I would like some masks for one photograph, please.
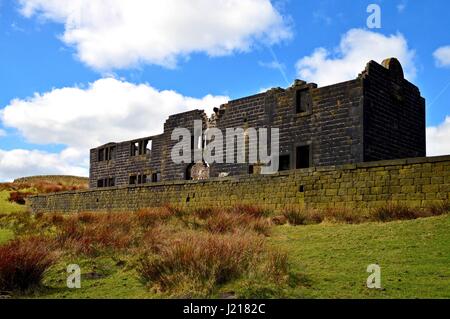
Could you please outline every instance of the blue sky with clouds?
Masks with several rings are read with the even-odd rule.
[[[355,78],[369,60],[380,60],[395,55],[401,60],[408,78],[419,87],[427,101],[428,151],[430,155],[450,154],[450,22],[448,18],[450,2],[443,0],[392,0],[376,1],[330,0],[326,1],[300,0],[162,1],[16,0],[0,0],[0,180],[8,180],[20,176],[34,174],[88,174],[88,149],[98,144],[159,133],[167,115],[195,108],[210,109],[231,99],[249,95],[274,86],[288,87],[296,77],[323,85]],[[381,29],[368,29],[366,7],[374,2],[381,7]]]

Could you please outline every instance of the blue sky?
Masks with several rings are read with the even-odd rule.
[[[160,1],[150,1],[141,9],[139,1],[127,1],[126,8],[119,5],[111,12],[82,0],[71,1],[41,0],[0,0],[0,180],[8,180],[22,175],[56,173],[87,174],[88,148],[112,140],[120,140],[161,132],[165,115],[191,108],[210,108],[231,99],[249,95],[274,86],[288,87],[296,77],[323,85],[357,76],[371,58],[377,60],[398,54],[410,80],[419,87],[427,102],[427,120],[430,155],[450,153],[450,103],[450,22],[448,18],[450,2],[443,0],[393,0],[376,1],[330,0],[326,1],[298,0],[271,1],[267,0],[249,0],[245,7],[230,8],[223,0],[206,5],[204,0],[191,1],[193,9],[179,7],[179,3],[171,9],[163,8]],[[381,29],[368,29],[366,7],[374,2],[381,7]],[[111,0],[111,8],[118,2]]]

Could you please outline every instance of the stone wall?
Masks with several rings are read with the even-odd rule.
[[[323,167],[288,171],[268,176],[252,176],[248,175],[201,181],[162,182],[142,186],[107,188],[92,190],[60,193],[30,197],[29,201],[33,212],[119,211],[132,211],[146,207],[154,207],[170,204],[185,207],[201,207],[206,206],[227,207],[239,204],[251,204],[263,206],[277,211],[289,207],[347,207],[364,208],[384,205],[389,201],[400,204],[423,207],[450,199],[450,155],[441,157],[417,158]]]
[[[219,108],[210,120],[202,110],[194,110],[170,116],[164,125],[164,130],[161,135],[145,138],[152,141],[151,153],[132,156],[130,150],[136,141],[128,141],[120,143],[111,143],[91,150],[90,173],[90,188],[109,186],[128,186],[135,176],[147,177],[158,173],[162,181],[186,180],[192,177],[190,164],[174,164],[170,157],[172,148],[177,142],[171,139],[172,131],[178,127],[188,128],[193,136],[194,120],[202,120],[204,130],[208,127],[218,127],[225,136],[227,128],[279,128],[279,138],[280,154],[283,164],[282,170],[309,167],[349,164],[372,161],[425,156],[425,101],[421,96],[419,89],[404,78],[402,67],[396,58],[383,60],[383,66],[371,60],[362,72],[353,80],[322,87],[299,80],[286,89],[275,88],[262,93],[230,101]],[[210,167],[209,177],[218,177],[223,173],[233,176],[253,174],[260,163],[249,163],[247,159],[244,163],[208,163]],[[109,147],[116,149],[113,157],[106,160],[98,161],[104,149]],[[223,159],[230,152],[224,144]],[[138,126],[149,119],[139,119]],[[148,182],[156,179],[150,177]],[[235,157],[238,151],[234,148]]]
[[[425,107],[425,100],[421,96],[418,88],[404,78],[401,66],[397,60],[393,59],[383,61],[384,67],[373,61],[368,64],[363,76],[364,84],[364,161],[371,161],[425,156],[426,150]]]
[[[309,144],[311,156],[311,166],[319,166],[336,165],[363,162],[363,129],[362,125],[363,99],[363,90],[362,79],[358,79],[320,88],[313,84],[298,80],[290,87],[286,89],[273,89],[261,94],[232,101],[222,107],[222,114],[217,121],[217,127],[224,131],[228,128],[244,127],[263,128],[278,128],[280,133],[280,156],[289,156],[290,169],[296,169],[296,147]],[[225,164],[212,164],[211,176],[217,176],[222,172],[226,172],[232,175],[240,175],[248,173],[249,164]],[[296,113],[296,94],[300,91],[305,92],[308,99],[305,112]]]

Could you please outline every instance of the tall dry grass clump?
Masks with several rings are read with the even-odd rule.
[[[387,222],[395,220],[406,220],[415,219],[421,217],[426,217],[425,211],[418,208],[412,208],[407,206],[391,204],[386,205],[372,210],[371,217],[373,221]]]
[[[318,224],[324,221],[325,217],[325,211],[316,209],[305,209],[307,208],[300,209],[296,209],[288,208],[283,211],[283,215],[291,225],[301,225]]]
[[[147,228],[154,226],[159,223],[164,222],[170,219],[174,214],[170,209],[166,207],[160,208],[154,208],[142,209],[137,212],[135,217],[137,221],[142,227]]]
[[[56,239],[61,248],[75,252],[90,255],[98,254],[102,250],[120,251],[131,247],[135,239],[135,218],[133,213],[81,213],[68,216],[64,218],[62,223],[55,224],[58,227]]]
[[[437,216],[450,213],[450,204],[447,200],[425,208],[411,207],[404,205],[400,205],[389,202],[380,207],[371,209],[334,208],[326,208],[322,209],[308,208],[301,209],[293,208],[286,209],[283,213],[283,215],[291,225],[299,225],[318,224],[324,221],[338,223],[357,224],[367,222],[388,222],[396,220],[408,220],[426,217]]]
[[[260,215],[247,214],[238,212],[231,212],[223,210],[212,214],[205,220],[205,229],[213,233],[223,233],[241,231],[252,231],[256,233],[265,235],[269,235],[271,226],[270,222],[267,218],[259,217]]]
[[[166,241],[164,247],[156,254],[152,252],[143,254],[139,261],[137,269],[142,279],[147,283],[163,291],[169,290],[184,293],[193,288],[198,293],[207,295],[216,287],[236,279],[250,271],[254,271],[253,264],[265,253],[264,237],[243,233],[238,235],[232,234],[214,234],[203,232],[182,232]]]
[[[428,217],[434,216],[438,216],[450,213],[450,205],[449,201],[444,201],[435,204],[425,208],[411,207],[403,205],[400,205],[389,203],[382,207],[377,208],[372,211],[371,215],[371,219],[375,221],[387,222],[395,220],[407,220]]]
[[[268,217],[271,213],[272,212],[262,207],[254,205],[250,205],[240,204],[242,205],[237,205],[232,208],[231,211],[238,214],[242,214],[251,216],[257,218]]]
[[[170,206],[161,208],[144,209],[137,212],[84,212],[73,214],[41,214],[34,216],[25,213],[18,223],[18,236],[43,233],[52,238],[52,248],[70,256],[82,254],[87,257],[126,255],[132,260],[130,264],[135,266],[143,281],[165,294],[181,296],[207,297],[220,286],[240,278],[257,278],[262,283],[268,280],[274,285],[287,276],[288,269],[287,260],[283,255],[271,252],[265,244],[265,237],[270,234],[271,223],[265,211],[255,207],[224,209],[212,209],[208,208],[191,211]]]
[[[23,291],[40,284],[46,271],[57,261],[57,255],[54,251],[54,246],[51,240],[43,237],[28,237],[30,238],[17,239],[0,246],[0,290],[7,291],[19,290]]]
[[[450,201],[448,200],[438,203],[434,204],[427,208],[430,215],[435,216],[443,215],[446,214],[450,214]]]
[[[34,194],[30,192],[12,191],[14,192],[10,192],[8,200],[10,202],[14,202],[20,205],[25,205],[26,203],[26,198],[31,195],[33,195]]]

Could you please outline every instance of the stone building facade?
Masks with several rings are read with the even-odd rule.
[[[425,135],[425,101],[417,87],[404,78],[402,67],[396,58],[390,58],[381,64],[371,61],[356,79],[324,87],[298,80],[288,89],[275,88],[259,94],[231,101],[215,109],[215,114],[210,118],[200,109],[170,116],[165,123],[162,134],[119,143],[110,143],[90,150],[90,188],[97,188],[132,185],[139,185],[165,181],[203,179],[213,177],[258,174],[261,169],[257,163],[198,163],[175,164],[171,158],[172,147],[179,142],[171,139],[172,131],[178,127],[188,128],[192,133],[192,148],[201,148],[205,143],[194,141],[194,120],[201,121],[203,130],[214,126],[224,131],[228,128],[279,128],[279,167],[281,171],[311,167],[350,164],[373,161],[426,156]],[[226,147],[222,156],[226,157]]]

